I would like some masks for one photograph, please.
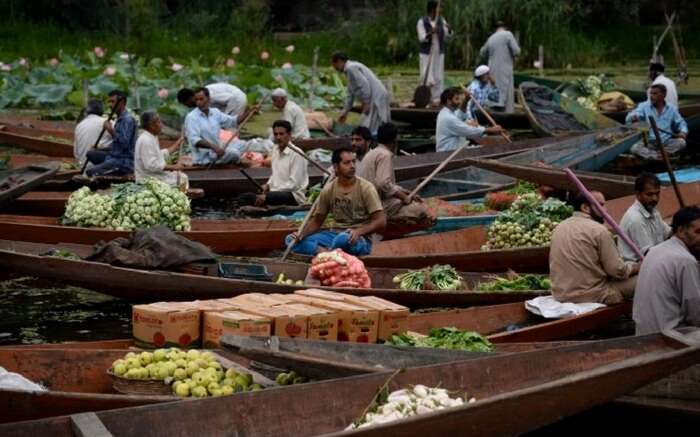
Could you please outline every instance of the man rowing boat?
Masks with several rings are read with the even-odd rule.
[[[454,150],[466,144],[468,139],[480,138],[485,134],[498,134],[504,131],[500,126],[488,127],[479,126],[475,120],[470,120],[467,112],[464,91],[460,88],[455,87],[446,89],[441,96],[441,102],[443,106],[437,117],[436,128],[436,151],[439,152]]]

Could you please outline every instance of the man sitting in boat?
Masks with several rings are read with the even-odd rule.
[[[700,256],[700,208],[694,206],[680,209],[673,217],[671,227],[674,233],[670,239],[652,248],[646,256],[642,264],[635,292],[633,307],[633,318],[635,322],[637,335],[648,334],[686,326],[700,326],[700,272],[698,268],[698,256]]]
[[[663,145],[667,153],[671,155],[677,153],[686,147],[686,140],[688,132],[687,124],[678,111],[677,107],[666,102],[665,98],[667,93],[666,87],[660,83],[651,86],[649,92],[650,100],[640,103],[634,110],[629,112],[626,118],[626,124],[642,121],[647,122],[649,117],[653,117],[658,127]],[[648,146],[642,141],[632,146],[631,151],[642,158],[657,160],[661,159],[660,154],[656,147],[656,136],[651,128],[648,134]]]
[[[210,106],[219,110],[225,114],[233,116],[238,116],[239,120],[243,119],[247,106],[247,98],[245,93],[239,88],[231,84],[220,82],[206,85],[210,98]],[[195,102],[195,91],[188,88],[184,88],[177,93],[178,102],[190,108],[194,108],[197,106]]]
[[[610,231],[602,224],[603,220],[601,215],[582,194],[578,194],[572,202],[576,210],[573,216],[561,222],[554,230],[550,246],[549,265],[553,297],[560,302],[572,302],[577,303],[592,302],[611,304],[619,303],[626,298],[632,298],[639,268],[639,263],[626,264],[619,254]],[[595,191],[593,195],[600,205],[604,205],[605,199],[602,193]]]
[[[379,194],[387,220],[416,223],[427,222],[433,223],[434,219],[430,215],[426,206],[419,196],[411,197],[409,191],[396,184],[393,160],[398,144],[398,130],[394,124],[388,123],[379,126],[377,138],[378,145],[367,153],[363,160],[360,168],[357,172],[358,176],[372,183]]]
[[[271,154],[271,175],[267,183],[262,186],[262,194],[246,193],[240,195],[238,201],[239,205],[244,206],[254,205],[258,206],[301,205],[306,202],[305,190],[307,189],[309,181],[308,172],[308,162],[300,154],[301,150],[294,151],[290,149],[295,146],[291,143],[293,129],[290,122],[286,120],[276,120],[272,126],[275,142]]]
[[[312,211],[313,215],[300,235],[291,234],[286,237],[286,245],[294,244],[293,252],[312,256],[322,251],[339,248],[348,253],[358,256],[370,254],[372,246],[371,235],[383,231],[386,226],[386,217],[377,191],[370,182],[356,176],[356,157],[350,148],[340,148],[333,151],[332,160],[337,176],[325,186],[318,198],[316,210]],[[332,214],[336,227],[344,231],[320,230],[328,214]]]
[[[192,164],[203,166],[215,164],[223,164],[238,163],[245,144],[242,140],[235,138],[226,144],[221,144],[219,137],[219,131],[223,128],[237,128],[239,116],[228,115],[215,108],[210,107],[209,96],[209,91],[205,86],[194,90],[194,96],[196,107],[186,116],[185,121],[187,140],[192,149]]]
[[[166,161],[171,154],[178,150],[180,143],[176,142],[167,148],[161,149],[158,137],[162,129],[162,123],[158,114],[154,111],[146,111],[141,116],[141,126],[143,130],[136,143],[135,150],[134,173],[136,182],[148,178],[154,178],[164,182],[174,187],[188,187],[188,181],[187,177],[181,170],[181,166],[177,165],[173,166],[166,165]]]
[[[495,86],[495,82],[491,76],[489,67],[485,65],[481,65],[474,71],[474,78],[467,88],[470,98],[467,106],[469,117],[475,120],[477,119],[477,108],[474,102],[475,100],[483,107],[498,105],[500,96],[498,88]]]
[[[659,201],[661,184],[660,180],[653,173],[643,172],[635,179],[636,200],[625,213],[620,223],[621,228],[640,250],[644,254],[650,249],[666,240],[671,233],[671,229],[663,220],[656,207]],[[618,242],[618,248],[626,262],[636,262],[641,261],[634,251],[621,239]]]
[[[95,145],[103,129],[105,120],[103,117],[103,105],[102,101],[95,99],[91,99],[88,103],[85,112],[86,116],[77,124],[74,133],[74,156],[82,168],[87,158],[87,154]],[[97,146],[97,150],[106,154],[108,153],[112,138],[110,134],[105,130]]]
[[[133,116],[126,109],[127,96],[122,90],[112,90],[107,97],[111,107],[118,116],[114,127],[108,119],[103,122],[103,128],[112,138],[109,151],[93,150],[87,152],[87,158],[94,166],[86,170],[87,176],[110,175],[125,175],[133,172],[135,143],[137,135],[137,123]]]
[[[466,144],[468,139],[479,138],[486,134],[498,134],[504,131],[500,126],[488,127],[479,126],[477,122],[469,119],[468,113],[466,109],[466,104],[464,91],[460,88],[453,87],[445,90],[441,95],[441,103],[443,107],[438,115],[436,125],[436,151],[441,152],[454,150]]]
[[[300,106],[289,100],[286,91],[280,87],[272,91],[271,96],[273,106],[282,112],[281,119],[289,122],[292,127],[292,131],[291,138],[294,140],[310,138],[310,134],[304,113]]]

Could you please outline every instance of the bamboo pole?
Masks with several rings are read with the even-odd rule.
[[[409,201],[412,201],[414,196],[423,188],[457,155],[465,149],[465,146],[462,146],[455,150],[432,171],[416,188],[408,195]]]

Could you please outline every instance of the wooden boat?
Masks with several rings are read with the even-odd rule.
[[[49,162],[43,165],[34,165],[17,169],[0,171],[0,207],[1,207],[25,193],[40,185],[59,170],[61,164]]]
[[[160,300],[181,301],[230,297],[251,292],[270,293],[293,293],[300,286],[248,280],[229,279],[213,276],[216,266],[193,265],[180,272],[143,270],[113,266],[102,263],[75,260],[41,255],[53,248],[68,250],[79,256],[86,256],[92,252],[89,246],[68,244],[51,245],[10,241],[0,241],[0,268],[60,282],[84,287],[133,302],[151,302],[156,294]],[[406,269],[369,269],[375,289],[356,289],[317,287],[357,295],[374,295],[412,308],[435,307],[461,307],[477,305],[491,305],[510,302],[520,302],[546,293],[541,291],[519,292],[474,292],[475,284],[488,279],[483,274],[464,274],[468,289],[451,292],[443,291],[408,291],[398,290],[392,280],[393,276]],[[281,273],[294,280],[305,280],[308,268],[307,264],[258,260],[250,260],[264,264],[275,279]]]
[[[518,101],[523,106],[534,131],[543,136],[556,136],[563,132],[595,130],[612,128],[619,125],[619,123],[601,114],[583,107],[574,100],[566,97],[547,87],[531,82],[525,82],[520,84],[517,91]],[[579,126],[575,128],[563,128],[551,123],[546,117],[552,112],[552,107],[558,107],[564,112],[571,114]],[[544,107],[539,105],[530,96],[537,90],[541,90],[547,94],[551,106]]]
[[[352,435],[453,435],[477,432],[481,435],[500,435],[524,433],[611,400],[668,374],[684,369],[700,359],[700,347],[658,335],[602,341],[561,348],[511,354],[505,359],[499,356],[407,369],[401,373],[385,372],[240,394],[223,398],[159,404],[132,409],[105,411],[81,417],[67,416],[0,426],[0,433],[6,437],[33,435],[72,436],[74,427],[81,428],[87,420],[90,426],[115,435],[131,435],[147,428],[152,435],[188,435],[196,433],[213,436],[226,435],[351,435],[341,430],[360,416],[375,396],[377,388],[387,384],[390,391],[418,384],[439,386],[475,397],[476,401],[459,407],[356,431]],[[503,411],[518,411],[504,418]],[[206,421],[196,419],[207,416]]]
[[[438,114],[441,108],[391,107],[391,119],[394,121],[407,123],[417,128],[427,128],[434,129],[435,127]],[[518,129],[530,129],[530,125],[525,112],[514,112],[510,113],[495,111],[488,111],[496,123],[509,130]],[[481,125],[488,126],[489,122],[482,112],[478,110],[477,115],[478,120]]]

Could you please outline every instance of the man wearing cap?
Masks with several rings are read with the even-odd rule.
[[[673,80],[672,80],[664,75],[665,67],[662,63],[651,63],[649,69],[649,79],[653,81],[652,85],[660,84],[665,86],[666,90],[666,95],[665,99],[666,103],[673,105],[677,108],[678,106],[678,96],[676,86]],[[647,93],[649,96],[651,89],[650,88]]]
[[[489,67],[485,65],[481,65],[474,71],[474,79],[469,85],[467,89],[471,97],[467,107],[469,115],[471,119],[476,119],[476,112],[477,108],[474,102],[476,100],[482,107],[498,105],[500,94],[490,73]]]
[[[444,60],[445,40],[450,36],[450,31],[444,18],[439,16],[440,12],[437,1],[431,0],[427,2],[427,14],[419,19],[417,23],[417,34],[419,42],[419,52],[420,84],[425,83],[431,88],[431,101],[435,103],[439,102],[440,95],[443,90],[444,70]]]
[[[291,135],[293,140],[304,139],[310,138],[310,134],[304,113],[300,106],[288,99],[287,92],[281,88],[276,88],[271,94],[273,106],[282,112],[280,119],[288,121],[292,127],[292,131]]]
[[[514,60],[520,53],[520,48],[513,34],[505,27],[504,22],[497,22],[495,31],[480,50],[480,57],[487,58],[489,67],[500,93],[498,106],[504,107],[505,112],[514,112],[514,89],[513,68]]]

